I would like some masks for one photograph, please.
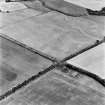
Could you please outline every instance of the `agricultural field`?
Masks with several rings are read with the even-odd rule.
[[[104,6],[105,8],[105,1],[103,0],[77,0],[79,1],[75,0],[64,0],[64,1],[76,4],[85,8],[88,8],[94,10],[101,10]]]
[[[10,41],[1,37],[0,38],[0,95],[4,94],[6,92],[11,89],[11,88],[16,86],[29,78],[34,75],[40,72],[41,71],[42,71],[51,65],[52,63],[51,61],[41,56],[34,52],[29,51],[31,50],[25,49],[25,48],[18,45],[17,44]]]
[[[60,60],[88,46],[95,43],[97,39],[98,40],[102,40],[104,36],[103,27],[104,29],[104,24],[99,23],[88,19],[77,17],[76,18],[72,17],[67,17],[59,13],[55,12],[51,12],[41,15],[29,17],[28,19],[25,19],[22,21],[17,22],[14,24],[7,25],[7,26],[0,29],[0,33],[2,33],[29,46],[35,49],[47,54]]]
[[[69,63],[85,69],[86,70],[95,74],[99,76],[104,79],[105,79],[105,43],[104,43],[96,47],[94,47],[94,48],[87,51],[82,54],[79,55],[74,58],[67,61]]]
[[[94,89],[90,88],[89,87],[85,85],[85,86],[76,81],[75,79],[62,73],[60,70],[56,69],[54,69],[54,70],[50,72],[44,76],[43,76],[39,79],[36,80],[29,84],[24,88],[20,90],[14,94],[9,97],[8,97],[6,101],[1,103],[3,105],[37,105],[85,105],[104,105],[105,103],[105,94],[98,92]]]
[[[0,2],[0,105],[105,105],[105,58],[105,15],[103,10],[101,14],[96,11],[90,14],[88,9],[92,9],[92,5],[87,5],[84,9],[84,6],[81,7],[79,3],[76,6],[75,0],[68,3],[68,0],[10,0],[13,2]],[[96,8],[100,9],[100,5]],[[93,6],[93,11],[95,7],[97,7]],[[77,0],[82,1],[83,0]]]

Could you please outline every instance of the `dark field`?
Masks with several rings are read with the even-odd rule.
[[[46,75],[35,81],[34,81],[28,85],[24,88],[19,91],[15,94],[9,97],[8,98],[6,101],[1,103],[3,105],[104,105],[105,103],[105,95],[100,92],[96,91],[95,89],[89,88],[89,87],[78,82],[73,78],[69,76],[65,75],[59,71],[57,70],[52,71],[54,72],[50,72]]]
[[[34,75],[48,67],[53,63],[45,58],[41,57],[41,56],[30,51],[16,44],[1,37],[0,38],[0,95],[4,93],[13,87],[16,86],[33,75]]]

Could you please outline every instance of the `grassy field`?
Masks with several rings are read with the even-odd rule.
[[[35,81],[34,81],[28,85],[24,88],[19,91],[15,94],[11,96],[4,102],[2,102],[2,105],[36,105],[104,105],[105,103],[105,99],[104,95],[97,91],[86,86],[82,85],[76,81],[74,79],[62,74],[63,73],[57,72],[56,73],[53,69],[53,72],[50,72],[45,76]]]
[[[1,95],[13,87],[14,87],[21,83],[25,80],[26,80],[30,77],[45,69],[51,65],[52,63],[52,62],[44,58],[39,55],[32,52],[18,45],[13,43],[13,42],[7,40],[0,37],[0,59],[1,57],[0,62],[0,95]]]
[[[0,12],[0,29],[2,29],[2,28],[12,24],[15,24],[17,22],[22,21],[30,17],[35,16],[41,13],[38,11],[34,11],[36,10],[26,8],[26,9],[21,10],[8,13],[6,13]]]
[[[82,49],[92,44],[97,40],[101,40],[103,37],[103,24],[95,22],[94,21],[83,18],[77,17],[78,18],[72,17],[67,17],[61,14],[54,12],[49,12],[49,13],[38,16],[33,16],[27,19],[24,19],[24,21],[21,21],[14,24],[1,28],[0,32],[9,36],[31,47],[47,54],[53,57],[60,59],[62,59],[76,52],[77,51]]]
[[[47,5],[55,8],[55,10],[46,10],[45,7],[40,4],[39,1],[34,2],[20,2],[25,4],[29,8],[21,10],[9,12],[9,13],[4,12],[0,12],[0,33],[2,33],[2,36],[0,36],[0,105],[105,105],[105,89],[104,87],[92,78],[88,76],[79,73],[70,69],[71,68],[67,69],[62,62],[50,62],[56,60],[54,59],[60,60],[73,54],[85,48],[98,42],[104,38],[104,33],[105,17],[90,16],[84,15],[86,16],[80,16],[76,17],[72,14],[78,14],[83,13],[87,12],[83,8],[81,13],[79,6],[78,8],[73,5],[68,5],[68,3],[63,3],[62,1],[59,5],[59,2],[64,0],[59,0],[56,2],[52,2],[57,0],[43,0],[47,1]],[[105,69],[104,62],[104,46],[99,45],[98,47],[92,49],[87,51],[71,60],[67,61],[68,63],[72,63],[78,67],[78,65],[89,70],[89,71],[95,73],[96,71],[98,75],[105,77],[104,70]],[[63,13],[57,12],[57,9],[64,12],[71,13],[70,16],[64,15]],[[31,51],[17,44],[17,42],[29,48],[30,46]],[[15,39],[15,43],[6,39],[11,38],[11,41]],[[44,57],[43,57],[38,54],[33,51],[41,53]],[[61,64],[59,68],[57,64]],[[45,9],[43,12],[42,9]],[[49,71],[50,65],[51,67]],[[5,95],[1,95],[5,93]],[[50,60],[46,59],[49,58]]]

